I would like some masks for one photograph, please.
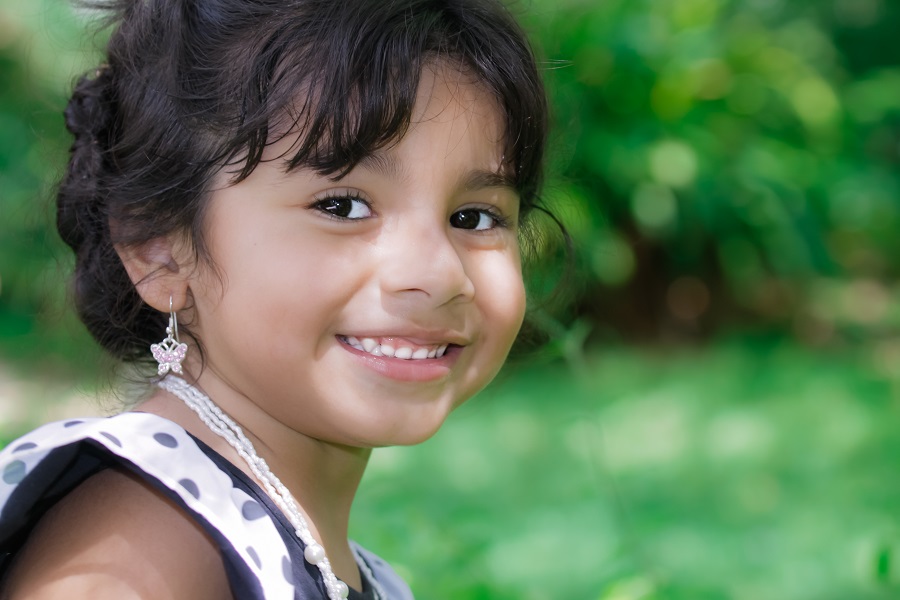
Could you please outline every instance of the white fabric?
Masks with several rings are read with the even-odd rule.
[[[247,571],[257,577],[265,600],[294,600],[294,588],[284,572],[290,570],[289,553],[271,515],[265,508],[245,492],[234,486],[231,476],[212,461],[182,427],[161,417],[145,413],[124,413],[114,417],[69,420],[45,425],[11,443],[0,454],[0,528],[11,496],[20,485],[29,485],[29,476],[53,450],[90,440],[102,445],[105,450],[127,461],[176,494],[186,507],[221,534],[245,563]],[[382,560],[354,545],[359,557],[365,560],[392,600],[413,600],[408,587]]]

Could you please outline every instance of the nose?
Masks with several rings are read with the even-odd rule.
[[[457,247],[451,238],[451,233],[446,223],[429,227],[418,221],[411,221],[397,227],[391,234],[384,237],[381,270],[381,285],[384,293],[397,299],[426,302],[430,308],[452,303],[466,302],[474,298],[475,287],[467,272],[464,247]]]

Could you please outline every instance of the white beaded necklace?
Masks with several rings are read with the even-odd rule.
[[[311,534],[307,521],[300,511],[291,493],[271,471],[263,458],[258,455],[252,443],[246,436],[240,426],[206,395],[183,379],[170,375],[157,383],[160,387],[176,396],[195,412],[211,431],[224,439],[245,461],[272,500],[278,505],[295,529],[294,534],[305,544],[304,559],[317,566],[323,577],[329,600],[341,600],[348,597],[349,587],[336,577],[324,549]],[[375,578],[365,561],[359,560],[359,567],[371,585],[378,600],[387,600],[387,595]]]

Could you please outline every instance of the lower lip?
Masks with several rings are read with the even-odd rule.
[[[339,342],[343,348],[361,360],[367,367],[388,378],[400,381],[411,382],[425,382],[437,380],[447,376],[455,363],[462,349],[458,346],[450,346],[442,357],[430,359],[405,359],[383,356],[379,357],[354,348],[338,337]]]

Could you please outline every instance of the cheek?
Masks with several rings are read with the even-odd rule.
[[[520,262],[517,254],[489,262],[484,272],[483,281],[476,293],[482,298],[486,320],[485,327],[491,331],[506,352],[512,344],[523,322],[526,306],[526,297]]]
[[[507,293],[508,302],[504,309],[507,313],[506,334],[508,337],[507,352],[512,345],[520,330],[523,322],[526,310],[526,296],[524,284],[520,272],[517,277],[511,281]]]
[[[473,356],[471,388],[456,404],[471,396],[490,382],[503,365],[516,338],[524,318],[526,302],[524,285],[518,255],[510,257],[496,257],[482,266],[476,286],[475,296],[481,315],[481,350]]]

